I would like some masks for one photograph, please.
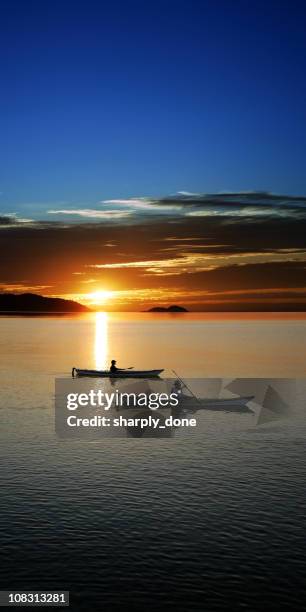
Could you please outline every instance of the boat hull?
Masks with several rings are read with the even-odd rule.
[[[254,399],[254,396],[241,396],[230,398],[213,398],[209,399],[199,398],[197,401],[195,398],[191,398],[185,396],[182,400],[182,404],[185,409],[189,409],[197,411],[202,409],[203,410],[239,412],[244,410],[248,412],[250,411],[247,404]]]
[[[163,371],[163,369],[143,371],[131,370],[112,372],[108,370],[104,371],[73,368],[72,372],[72,376],[92,377],[105,378],[155,378],[159,376]]]

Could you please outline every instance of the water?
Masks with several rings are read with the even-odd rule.
[[[171,439],[113,439],[102,443],[60,440],[54,434],[54,376],[67,376],[72,366],[103,367],[113,355],[123,366],[164,367],[169,376],[172,368],[185,377],[205,376],[227,378],[227,382],[236,377],[305,377],[306,321],[302,316],[284,319],[189,315],[98,315],[67,317],[0,317],[1,516],[0,521],[1,589],[63,589],[71,591],[71,609],[76,610],[95,610],[120,611],[129,605],[135,611],[167,609],[181,611],[242,609],[247,610],[305,610],[305,529],[306,525],[305,464],[305,382],[299,382],[295,409],[288,418],[259,423],[256,404],[252,415],[207,414],[196,436],[177,436]]]

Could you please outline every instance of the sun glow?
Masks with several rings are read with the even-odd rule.
[[[101,290],[97,291],[86,294],[86,302],[91,305],[96,306],[101,306],[105,304],[111,299],[112,295],[113,292],[105,290]]]

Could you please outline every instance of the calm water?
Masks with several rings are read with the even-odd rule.
[[[122,365],[149,368],[164,367],[168,376],[173,368],[185,377],[217,377],[230,381],[238,377],[283,377],[303,378],[306,374],[306,321],[304,316],[281,318],[185,315],[98,315],[62,317],[0,317],[1,515],[0,519],[1,589],[70,589],[72,610],[93,610],[122,611],[129,604],[132,610],[228,610],[230,606],[246,610],[305,610],[306,516],[305,472],[305,382],[299,381],[296,405],[288,418],[261,422],[256,404],[250,415],[204,414],[197,436],[178,436],[172,439],[114,439],[98,443],[59,440],[54,433],[54,377],[69,375],[72,366],[102,367],[114,356]]]

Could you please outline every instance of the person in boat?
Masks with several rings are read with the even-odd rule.
[[[118,367],[117,369],[116,364],[117,363],[115,359],[111,360],[110,372],[114,373],[118,371]]]
[[[180,393],[182,390],[182,384],[178,379],[174,381],[171,391],[173,393]]]
[[[115,373],[119,371],[126,371],[126,369],[130,370],[134,368],[119,368],[116,366],[116,360],[112,359],[114,360],[111,360],[110,372],[113,373]]]
[[[116,360],[112,359],[114,360],[111,360],[110,372],[114,373],[118,371],[123,371],[127,368],[118,368],[116,365]]]
[[[193,395],[193,397],[184,393],[184,388],[188,389],[185,384],[178,379],[174,381],[171,391],[172,393],[178,394],[179,398],[179,403],[177,407],[173,408],[171,413],[174,416],[180,416],[180,414],[189,412],[193,413],[197,411],[197,407],[194,403],[194,399],[196,399]]]

